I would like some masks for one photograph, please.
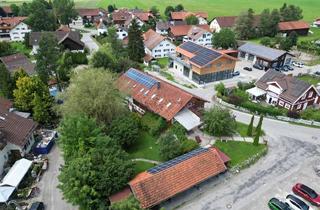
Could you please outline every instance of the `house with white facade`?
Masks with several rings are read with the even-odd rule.
[[[29,153],[34,143],[34,136],[33,134],[38,124],[31,119],[24,118],[12,111],[12,103],[8,100],[0,97],[0,174],[2,174],[4,166],[8,160],[11,153],[22,156],[22,157],[27,153]]]
[[[169,35],[173,40],[177,41],[188,42],[190,41],[203,46],[211,47],[212,45],[212,39],[213,37],[208,25],[177,25],[173,26],[170,26],[170,30]]]
[[[208,24],[208,20],[207,22],[208,17],[208,13],[204,12],[191,12],[183,11],[179,11],[177,12],[171,12],[170,16],[170,20],[173,21],[185,21],[185,19],[189,16],[194,16],[198,18],[198,24],[200,25],[204,25]]]
[[[170,40],[163,36],[155,32],[154,30],[150,29],[148,31],[143,34],[145,50],[146,54],[148,54],[155,58],[159,58],[168,57],[169,54],[171,54],[175,53],[175,49],[176,47]]]
[[[99,20],[101,21],[97,24],[97,27],[98,35],[106,35],[108,31],[107,27],[103,22],[103,20]]]
[[[318,106],[320,102],[320,94],[318,90],[312,85],[304,81],[298,79],[290,75],[287,75],[277,71],[270,69],[255,83],[255,87],[247,90],[248,93],[253,100],[265,100],[266,103],[293,111],[300,111],[305,109],[311,106]]]
[[[164,35],[168,35],[168,31],[170,27],[170,23],[167,21],[166,21],[160,20],[162,21],[158,21],[156,24],[156,32],[159,34]]]
[[[128,32],[126,28],[119,25],[115,25],[117,35],[119,40],[123,40],[128,36]]]
[[[23,21],[28,17],[3,17],[5,18],[0,18],[0,42],[1,40],[14,41],[23,41],[25,37],[25,34],[31,32],[31,31],[30,27]]]

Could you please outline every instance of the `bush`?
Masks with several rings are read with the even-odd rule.
[[[221,81],[219,84],[215,86],[215,89],[219,95],[224,96],[225,96],[226,92],[226,89],[223,83]]]
[[[167,127],[167,123],[164,118],[163,118],[152,113],[148,112],[142,118],[141,123],[142,129],[147,130],[151,135],[156,136],[160,135],[161,132]]]
[[[312,120],[320,122],[320,111],[319,109],[309,108],[305,110],[306,111],[301,112],[301,118],[307,120]]]
[[[271,47],[272,44],[271,43],[272,41],[270,37],[264,37],[260,40],[260,44],[264,45],[265,46]]]
[[[237,85],[239,89],[244,91],[251,88],[255,87],[255,86],[254,82],[244,83],[242,82],[238,82]]]
[[[88,60],[86,54],[87,53],[77,52],[75,53],[71,53],[72,61],[73,64],[75,65],[88,64]]]
[[[244,102],[242,98],[238,96],[234,95],[229,95],[231,96],[227,97],[227,102],[233,104],[237,106],[239,106]]]
[[[184,154],[193,150],[199,147],[198,143],[196,141],[189,139],[187,139],[183,141],[181,145],[181,153]]]
[[[252,112],[258,112],[260,114],[275,116],[285,115],[287,112],[287,110],[278,108],[271,106],[264,106],[248,101],[241,104],[242,107],[247,109]]]
[[[298,112],[294,111],[288,111],[287,116],[291,118],[298,119],[300,118],[300,114]]]

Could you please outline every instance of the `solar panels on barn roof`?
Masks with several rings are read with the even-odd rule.
[[[156,166],[148,170],[147,171],[152,174],[155,174],[173,166],[180,163],[197,155],[203,152],[209,151],[208,150],[208,148],[199,148],[180,156],[171,160]]]
[[[160,83],[159,82],[153,78],[136,70],[131,68],[125,73],[127,77],[128,77],[133,80],[145,86],[150,89],[156,84]]]
[[[203,49],[203,47],[192,42],[186,42],[181,45],[179,47],[189,52],[193,53],[200,50],[202,47]]]

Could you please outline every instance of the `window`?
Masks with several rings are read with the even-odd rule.
[[[285,108],[288,109],[290,109],[290,105],[289,104],[285,104]]]
[[[311,91],[308,96],[310,99],[313,95],[313,91]]]
[[[241,58],[245,58],[246,53],[244,52],[240,52],[240,56]]]
[[[206,34],[203,34],[203,38],[206,38]]]
[[[302,106],[300,103],[297,107],[297,109],[301,109],[301,105]]]
[[[161,52],[161,50],[155,50],[155,52]]]
[[[164,46],[162,45],[164,44],[160,44],[160,47]]]
[[[279,106],[283,106],[284,104],[284,102],[283,101],[279,101]]]
[[[166,44],[166,46],[169,46],[171,44]]]
[[[301,99],[304,100],[306,98],[306,94],[304,94]]]
[[[121,35],[124,37],[127,35],[124,33]]]

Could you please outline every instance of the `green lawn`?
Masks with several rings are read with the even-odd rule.
[[[242,137],[247,137],[247,132],[249,125],[241,122],[235,122],[237,123],[237,127],[236,130],[240,135]],[[265,134],[264,133],[264,132],[263,130],[261,135]],[[255,128],[254,126],[253,132],[255,132]],[[254,119],[257,120],[259,119]]]
[[[147,132],[143,131],[140,135],[137,142],[126,152],[128,152],[131,159],[138,158],[143,158],[157,161],[161,161],[161,159],[159,153],[159,147],[156,143],[157,139],[152,136]]]
[[[227,142],[217,141],[214,145],[231,158],[230,165],[228,166],[232,167],[243,162],[251,157],[265,149],[267,146],[263,144],[261,144],[257,146],[255,146],[251,143],[245,142],[229,141]]]
[[[30,56],[31,48],[27,48],[24,44],[23,42],[10,42],[11,45],[17,53],[18,52],[25,54],[26,56]]]
[[[186,10],[193,11],[204,11],[208,12],[210,19],[216,16],[220,16],[231,15],[229,16],[237,15],[241,12],[249,8],[253,8],[256,13],[260,13],[263,9],[268,8],[272,9],[281,7],[284,1],[274,0],[260,1],[262,0],[197,0],[178,0],[174,1],[168,0],[74,0],[77,7],[99,7],[106,8],[110,4],[115,4],[119,8],[123,7],[148,9],[153,5],[157,6],[160,10],[162,15],[167,5],[172,5],[183,4]],[[288,4],[294,4],[300,6],[303,10],[304,19],[309,22],[313,21],[313,20],[319,16],[320,0],[286,0],[285,2]],[[20,4],[25,1],[25,2],[29,2],[32,0],[0,0],[0,5],[8,5],[12,3]]]
[[[304,75],[296,77],[301,80],[305,81],[311,84],[316,85],[319,83],[320,83],[320,78],[319,76],[311,75]]]
[[[149,169],[155,166],[154,164],[146,162],[140,161],[135,161],[134,163],[136,164],[134,165],[135,175],[136,175]]]
[[[166,68],[167,67],[169,62],[169,58],[165,57],[163,58],[161,58],[157,59],[157,61],[161,68]]]

